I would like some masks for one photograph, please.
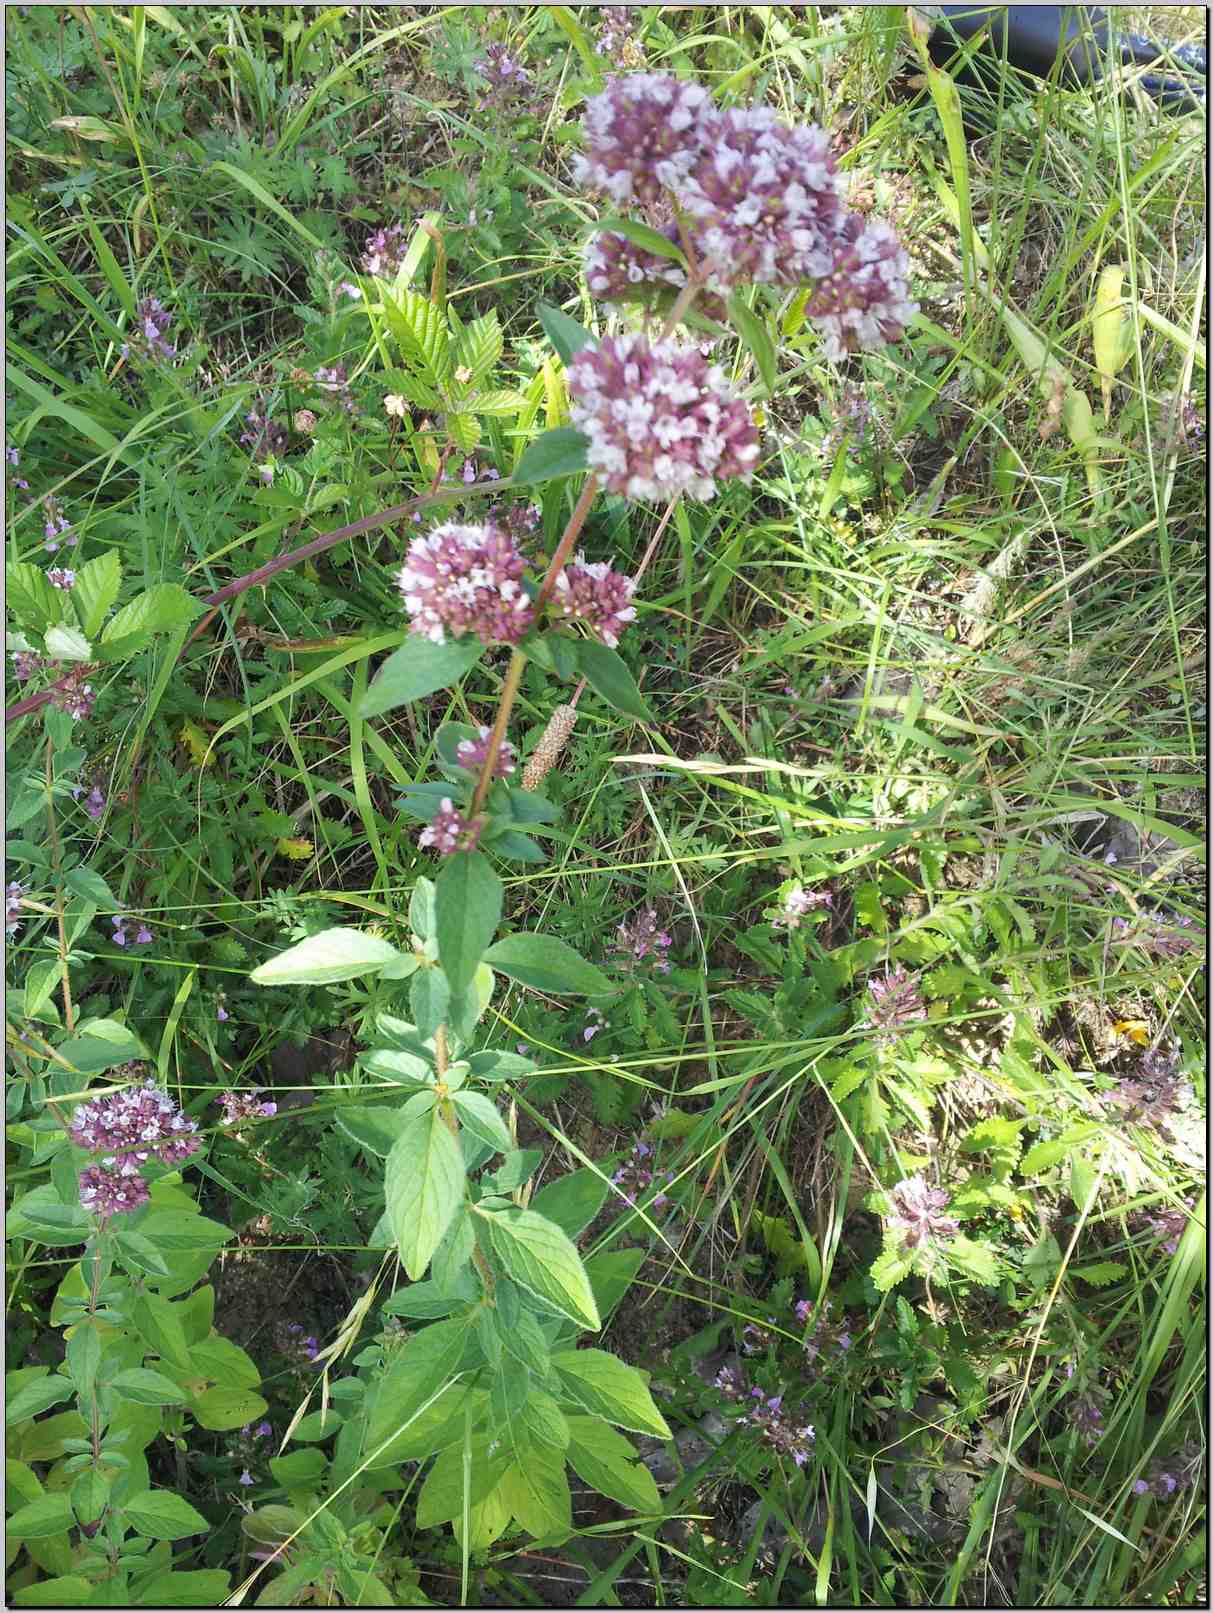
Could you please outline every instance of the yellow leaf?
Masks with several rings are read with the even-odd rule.
[[[208,754],[209,743],[207,734],[189,719],[185,719],[178,737],[189,753],[190,759],[194,766],[203,769],[213,764],[213,754]]]
[[[314,854],[314,845],[312,841],[302,838],[280,838],[276,844],[276,853],[293,861],[306,861]]]
[[[1148,1022],[1138,1019],[1115,1021],[1113,1028],[1116,1034],[1125,1036],[1139,1045],[1145,1045],[1149,1039],[1149,1027]]]
[[[1092,323],[1095,364],[1100,377],[1105,422],[1109,417],[1114,377],[1129,357],[1130,346],[1128,338],[1129,330],[1122,294],[1124,266],[1116,265],[1103,269],[1097,282]]]
[[[567,395],[562,372],[550,358],[545,358],[542,370],[544,385],[546,408],[546,422],[549,429],[559,427],[566,418],[568,410]]]

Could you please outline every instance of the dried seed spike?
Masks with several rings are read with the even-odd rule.
[[[536,790],[557,762],[574,730],[577,717],[576,707],[571,704],[562,704],[554,709],[538,746],[529,759],[524,770],[522,780],[523,788],[528,791]]]

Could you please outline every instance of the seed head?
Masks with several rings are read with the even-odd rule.
[[[576,706],[563,703],[555,708],[536,749],[529,758],[523,773],[522,784],[526,791],[536,791],[557,762],[574,730],[577,718]]]

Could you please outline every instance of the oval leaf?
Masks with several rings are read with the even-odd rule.
[[[597,339],[580,323],[554,306],[541,301],[537,305],[536,312],[543,329],[565,365],[583,348],[594,345]]]
[[[175,1492],[146,1490],[123,1501],[123,1517],[139,1534],[158,1540],[175,1540],[194,1534],[206,1536],[212,1528],[207,1519]]]
[[[484,645],[474,637],[435,643],[419,634],[410,634],[405,643],[388,658],[378,670],[360,705],[360,715],[365,718],[379,715],[453,684],[472,668],[483,652]]]
[[[251,972],[250,979],[258,985],[325,984],[343,981],[377,971],[402,956],[395,948],[380,938],[356,930],[333,928],[307,938]]]
[[[571,427],[559,427],[544,432],[526,448],[513,474],[512,481],[514,486],[539,483],[584,471],[588,464],[587,454],[588,440],[584,434]]]
[[[437,918],[436,923],[439,958],[452,992],[461,992],[471,983],[484,951],[491,942],[502,915],[502,883],[482,852],[456,852],[445,859],[436,883]]]
[[[406,1273],[413,1282],[421,1278],[464,1196],[465,1168],[458,1140],[437,1107],[408,1126],[393,1145],[385,1169],[385,1193],[387,1213]]]
[[[513,1207],[499,1211],[481,1212],[489,1224],[491,1241],[496,1256],[511,1279],[581,1327],[598,1329],[601,1321],[586,1272],[576,1248],[561,1229],[538,1213]]]
[[[615,651],[595,640],[585,639],[577,643],[577,662],[579,671],[600,696],[616,709],[641,721],[653,723],[655,719],[643,700],[639,688],[625,662]]]
[[[581,958],[570,946],[554,936],[519,932],[504,937],[486,950],[484,961],[492,968],[525,985],[554,994],[595,996],[608,994],[612,989],[610,981],[598,968]]]

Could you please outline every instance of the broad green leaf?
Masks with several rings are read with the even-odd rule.
[[[122,568],[121,558],[117,550],[109,550],[87,562],[77,570],[75,585],[71,592],[71,598],[85,636],[94,639],[117,598],[121,586]]]
[[[381,1307],[385,1314],[428,1320],[448,1316],[459,1302],[456,1298],[441,1292],[431,1280],[408,1285],[384,1300]]]
[[[411,978],[409,999],[410,1009],[420,1034],[424,1037],[431,1037],[445,1020],[450,1002],[450,988],[444,971],[437,966],[419,969]]]
[[[339,1127],[365,1150],[381,1158],[387,1158],[406,1124],[406,1118],[399,1108],[356,1106],[340,1106],[336,1113],[336,1120]],[[431,1083],[417,1083],[420,1090]]]
[[[404,1269],[412,1281],[423,1277],[433,1254],[464,1197],[466,1176],[459,1143],[439,1108],[413,1121],[399,1136],[386,1160],[385,1189],[387,1212]]]
[[[88,640],[75,628],[60,624],[48,628],[45,635],[45,647],[47,655],[59,661],[82,663],[90,661],[93,657],[93,649]]]
[[[211,1529],[211,1524],[206,1518],[175,1492],[163,1490],[146,1490],[126,1499],[123,1504],[123,1517],[139,1534],[158,1540],[176,1540],[192,1534],[207,1535]]]
[[[137,1605],[145,1607],[215,1608],[224,1604],[230,1589],[230,1575],[227,1570],[215,1569],[194,1570],[165,1570],[137,1583]]]
[[[911,1273],[914,1263],[914,1252],[898,1246],[892,1246],[883,1250],[873,1263],[869,1274],[873,1283],[879,1292],[886,1293]]]
[[[49,1493],[16,1510],[4,1523],[8,1541],[19,1541],[42,1538],[58,1534],[72,1527],[74,1520],[69,1497],[63,1493]]]
[[[536,484],[579,473],[587,469],[588,438],[573,427],[557,427],[544,432],[527,446],[514,471],[512,479],[514,486]]]
[[[73,1383],[67,1378],[57,1373],[52,1376],[24,1384],[17,1392],[6,1397],[5,1418],[6,1426],[11,1426],[34,1417],[53,1406],[73,1397],[75,1390]]]
[[[435,1075],[432,1063],[419,1054],[393,1049],[376,1049],[361,1058],[362,1067],[367,1072],[399,1086],[405,1091],[417,1091],[434,1084]]]
[[[249,978],[258,985],[269,986],[298,984],[316,985],[340,982],[378,971],[401,956],[397,949],[381,938],[353,929],[332,928],[305,939],[252,971]]]
[[[450,1321],[436,1322],[410,1338],[395,1352],[368,1405],[367,1430],[364,1453],[376,1466],[380,1463],[379,1449],[418,1425],[429,1404],[434,1401],[451,1379],[466,1348],[468,1326],[462,1318]]]
[[[541,301],[537,305],[536,312],[541,325],[562,361],[567,365],[577,352],[588,346],[595,345],[597,338],[581,324],[560,310]]]
[[[654,1480],[627,1439],[596,1417],[570,1415],[567,1419],[570,1437],[566,1459],[577,1474],[595,1490],[634,1510],[647,1513],[661,1511],[661,1500]]]
[[[471,389],[478,388],[491,372],[502,355],[503,337],[496,310],[490,312],[471,321],[456,337],[452,352],[452,373],[458,376],[460,371],[469,372],[462,377],[462,384]],[[484,413],[485,396],[474,399],[474,407]]]
[[[624,237],[651,254],[673,260],[685,268],[687,261],[683,247],[662,232],[637,220],[625,218],[617,215],[611,215],[602,219],[594,225],[591,233],[613,233]]]
[[[322,1443],[336,1434],[345,1423],[345,1417],[330,1406],[326,1411],[322,1409],[308,1414],[296,1424],[291,1435],[292,1440],[307,1443]]]
[[[393,334],[399,342],[405,359],[420,369],[427,381],[440,387],[449,379],[452,372],[449,329],[443,312],[427,296],[398,286],[390,289],[383,286],[383,307]]]
[[[404,644],[390,655],[379,669],[360,703],[359,714],[364,719],[382,714],[454,684],[474,666],[484,652],[484,645],[474,635],[435,643],[419,634],[411,634]]]
[[[201,1427],[217,1431],[223,1431],[238,1427],[264,1416],[267,1406],[263,1398],[249,1389],[216,1385],[193,1397],[189,1404],[192,1415]]]
[[[409,923],[414,934],[423,941],[436,938],[435,884],[427,878],[418,878],[410,897],[409,912]]]
[[[484,853],[473,850],[454,854],[445,859],[436,882],[436,930],[440,961],[453,994],[462,992],[471,982],[485,950],[491,942],[501,918],[503,893],[502,884]]]
[[[647,723],[655,722],[626,663],[617,652],[593,639],[578,640],[576,647],[578,670],[594,690],[612,707],[625,714]]]
[[[745,304],[740,295],[736,293],[729,298],[728,309],[730,320],[753,356],[759,374],[769,395],[774,393],[777,383],[777,362],[776,351],[765,322],[761,316]]]
[[[525,1462],[512,1464],[500,1480],[503,1500],[510,1506],[513,1516],[524,1529],[537,1539],[567,1534],[572,1528],[571,1499],[563,1454],[536,1444],[527,1448]]]
[[[985,1286],[996,1286],[1000,1280],[1001,1268],[996,1251],[987,1243],[960,1235],[949,1240],[942,1246],[948,1265],[965,1276]]]
[[[596,1303],[583,1265],[574,1245],[560,1228],[536,1212],[511,1206],[507,1209],[480,1212],[488,1222],[493,1250],[508,1276],[563,1315],[583,1327],[597,1329],[600,1325]]]
[[[248,1354],[231,1340],[213,1331],[207,1337],[190,1345],[191,1370],[227,1387],[256,1388],[260,1382],[260,1373],[256,1364]]]
[[[115,1252],[121,1264],[139,1274],[154,1277],[168,1277],[170,1268],[156,1246],[139,1232],[121,1228],[114,1234]]]
[[[424,1529],[453,1521],[463,1513],[465,1487],[470,1505],[478,1505],[496,1488],[509,1466],[511,1454],[504,1446],[490,1453],[490,1447],[498,1443],[496,1436],[484,1435],[472,1439],[470,1467],[465,1468],[463,1442],[452,1443],[436,1457],[417,1499],[417,1527]]]
[[[585,1266],[600,1314],[605,1320],[624,1297],[647,1256],[645,1250],[632,1248],[617,1250],[602,1250],[587,1256]]]
[[[313,1448],[291,1452],[285,1456],[271,1457],[269,1465],[272,1476],[283,1488],[289,1490],[315,1487],[327,1466],[327,1460],[323,1452]],[[334,1422],[331,1431],[337,1431]]]
[[[108,644],[137,634],[163,632],[189,624],[201,613],[203,607],[199,601],[177,583],[158,584],[138,595],[112,617],[102,632],[101,643]]]
[[[73,893],[103,912],[119,911],[119,905],[106,881],[91,868],[80,866],[67,871],[64,877],[64,883]]]
[[[1124,1263],[1116,1261],[1103,1261],[1080,1267],[1071,1268],[1072,1275],[1095,1287],[1104,1287],[1123,1278],[1127,1273],[1128,1269]]]
[[[132,1368],[118,1374],[111,1382],[111,1387],[123,1398],[145,1405],[171,1405],[184,1404],[187,1398],[185,1392],[176,1384],[162,1374],[146,1368]]]
[[[462,1122],[474,1135],[496,1151],[506,1154],[514,1148],[514,1142],[510,1133],[492,1101],[482,1093],[463,1090],[454,1095],[453,1101]]]
[[[531,1209],[553,1221],[572,1239],[576,1238],[600,1211],[610,1186],[600,1173],[589,1168],[584,1168],[564,1176],[540,1189],[531,1202]]]
[[[43,632],[51,625],[63,621],[67,612],[64,593],[49,583],[43,570],[27,561],[9,565],[6,569],[6,603],[13,620],[21,627]]]
[[[552,1361],[568,1394],[589,1412],[621,1427],[662,1438],[671,1438],[669,1428],[656,1406],[641,1373],[607,1352],[595,1349],[559,1351],[553,1354]]]
[[[554,936],[535,933],[516,932],[493,944],[485,953],[484,960],[491,968],[535,989],[556,994],[598,996],[611,992],[611,983],[597,967],[585,961],[568,945]]]
[[[19,1607],[40,1607],[57,1608],[96,1605],[97,1593],[95,1585],[78,1575],[63,1575],[26,1585],[11,1592],[12,1604]]]

